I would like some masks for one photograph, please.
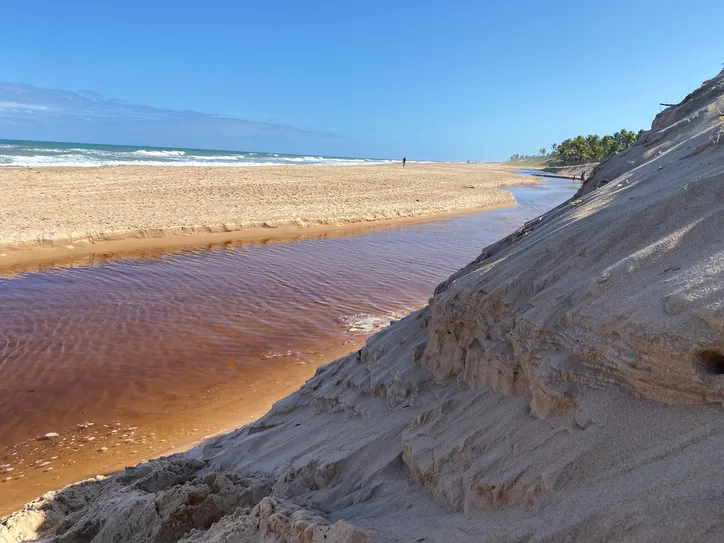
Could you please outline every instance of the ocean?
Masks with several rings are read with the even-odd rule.
[[[252,166],[275,165],[355,165],[392,163],[398,160],[363,158],[315,156],[272,153],[143,146],[130,146],[13,140],[0,140],[0,167],[82,167],[124,165],[165,166]]]

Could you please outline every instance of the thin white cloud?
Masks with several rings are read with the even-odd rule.
[[[38,127],[38,131],[42,131],[43,127],[57,131],[61,127],[65,127],[74,134],[86,132],[98,134],[106,130],[120,130],[127,134],[152,132],[161,136],[165,131],[170,134],[193,133],[212,135],[218,139],[256,141],[302,141],[312,138],[338,138],[335,134],[301,129],[276,122],[261,122],[189,110],[175,110],[130,103],[122,100],[106,98],[92,91],[85,90],[79,92],[45,88],[22,83],[0,82],[0,128],[6,123],[11,124],[24,123]],[[42,139],[42,134],[38,134],[38,138]]]
[[[51,109],[47,106],[35,104],[29,104],[17,102],[4,101],[0,101],[0,110],[20,111],[24,110],[37,111],[46,111]]]

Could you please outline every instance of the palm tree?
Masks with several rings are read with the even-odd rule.
[[[626,140],[627,148],[633,147],[636,143],[638,139],[638,135],[632,131],[627,131],[626,134]]]
[[[579,163],[585,163],[590,156],[590,149],[587,141],[584,137],[579,135],[573,141],[573,150],[575,158]]]
[[[597,161],[601,161],[603,158],[603,149],[600,136],[596,135],[588,135],[586,139],[589,151],[589,157]]]
[[[623,129],[611,135],[607,135],[602,138],[598,135],[578,136],[572,139],[567,139],[559,144],[551,144],[550,149],[550,156],[553,163],[563,165],[580,164],[591,160],[603,161],[635,145],[643,130],[637,133]],[[541,149],[539,153],[544,154],[545,149]]]
[[[617,153],[617,143],[614,137],[610,135],[607,135],[602,138],[601,143],[603,150],[603,159],[609,158]]]
[[[618,143],[619,151],[627,149],[635,145],[637,138],[636,134],[634,132],[623,129],[621,131],[614,134],[614,137]]]

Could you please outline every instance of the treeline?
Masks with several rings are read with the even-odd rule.
[[[540,160],[547,157],[546,150],[541,148],[538,155],[521,155],[517,153],[512,155],[510,158],[510,162],[526,161],[535,160]]]
[[[594,162],[601,162],[634,145],[643,131],[635,132],[623,129],[611,135],[606,135],[602,137],[597,135],[579,136],[567,139],[559,144],[553,144],[548,154],[545,149],[541,149],[538,155],[523,155],[515,154],[511,156],[511,161],[516,161],[538,159],[547,159],[551,165],[573,165]]]
[[[611,135],[606,135],[602,137],[597,135],[580,136],[565,140],[559,144],[552,145],[550,155],[551,163],[558,165],[572,165],[590,162],[601,162],[634,145],[642,131],[637,133],[623,129]]]

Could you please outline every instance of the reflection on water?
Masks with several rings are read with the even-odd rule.
[[[371,331],[425,303],[438,283],[478,255],[482,248],[570,196],[578,183],[552,179],[549,185],[511,188],[520,206],[495,211],[343,237],[189,251],[145,260],[107,262],[96,266],[61,269],[0,279],[0,448],[93,417],[109,420],[122,416],[140,416],[162,405],[173,408],[175,401],[201,393],[218,384],[241,380],[271,364],[305,363],[332,346],[350,342],[350,349]]]

